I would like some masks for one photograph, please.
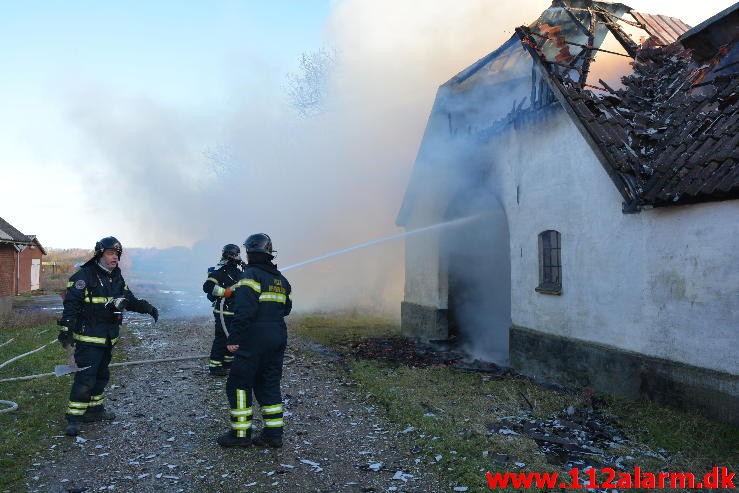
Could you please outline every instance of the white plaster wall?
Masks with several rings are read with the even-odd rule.
[[[405,251],[405,301],[433,308],[447,308],[446,274],[440,273],[439,247],[440,239],[438,232],[430,231],[416,236],[410,236],[405,239],[406,244]]]
[[[590,341],[710,369],[739,374],[736,342],[739,332],[739,262],[738,234],[739,200],[642,211],[628,216],[621,212],[622,197],[570,118],[561,109],[542,122],[526,125],[489,145],[491,169],[490,187],[500,195],[509,220],[511,255],[512,323],[553,334]],[[533,289],[538,285],[538,233],[551,228],[561,232],[563,291],[561,296],[540,294]]]
[[[422,142],[420,146],[405,199],[411,203],[406,212],[401,211],[406,231],[422,228],[442,222],[448,205],[457,188],[456,181],[459,177],[459,152],[450,134],[447,113],[442,102],[447,97],[444,88],[440,88],[434,107],[429,118]],[[440,271],[444,268],[440,263],[440,244],[441,230],[430,230],[425,232],[405,237],[405,278],[404,301],[438,309],[447,309],[447,284],[446,273]]]

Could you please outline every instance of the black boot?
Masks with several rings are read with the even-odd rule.
[[[228,374],[228,370],[220,366],[217,367],[210,367],[210,375],[213,376],[227,376]]]
[[[82,423],[79,421],[69,421],[65,429],[65,434],[68,436],[76,436],[80,433],[81,425]]]
[[[111,421],[115,419],[116,414],[110,411],[103,410],[95,412],[91,412],[88,410],[83,416],[83,422],[89,423],[90,422],[107,421]]]
[[[249,437],[237,437],[235,430],[231,430],[217,437],[217,442],[220,446],[225,447],[242,447],[246,448],[251,446],[251,441]]]
[[[258,436],[258,437],[253,439],[252,442],[255,446],[275,448],[281,448],[283,445],[282,435],[274,436],[265,435],[264,432]]]

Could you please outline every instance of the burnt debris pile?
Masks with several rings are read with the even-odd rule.
[[[498,376],[512,375],[513,373],[509,368],[501,367],[493,363],[475,359],[470,359],[468,355],[452,346],[425,343],[399,337],[384,337],[335,344],[332,349],[344,359],[349,358],[379,360],[391,365],[423,367],[436,366],[447,366],[461,370],[483,372]]]
[[[613,419],[599,410],[568,408],[557,414],[544,418],[535,417],[526,411],[517,416],[507,417],[487,426],[490,434],[514,435],[522,435],[532,439],[538,444],[540,450],[551,464],[568,468],[605,467],[623,468],[633,457],[623,454],[624,448],[628,443],[619,427],[614,423]]]

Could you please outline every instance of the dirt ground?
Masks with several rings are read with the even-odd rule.
[[[28,492],[83,492],[104,491],[147,492],[369,492],[389,491],[430,493],[455,490],[449,487],[440,487],[418,458],[397,446],[398,429],[389,424],[382,412],[333,370],[329,360],[311,350],[308,345],[291,335],[282,386],[285,406],[285,446],[281,449],[221,449],[214,439],[228,428],[228,407],[225,395],[225,378],[211,377],[207,370],[207,358],[113,368],[111,381],[106,392],[106,406],[117,414],[113,422],[85,424],[79,438],[64,437],[62,416],[66,403],[59,403],[59,416],[49,416],[59,422],[59,434],[49,437],[43,454],[34,458],[32,467],[27,474]],[[146,318],[132,318],[116,351],[124,353],[126,361],[208,354],[213,331],[212,319],[161,320],[155,326]],[[255,424],[257,430],[262,426],[257,417]]]

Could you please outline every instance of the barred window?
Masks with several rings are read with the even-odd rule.
[[[539,250],[539,285],[535,290],[545,294],[561,294],[562,290],[561,248],[560,237],[560,232],[553,230],[548,230],[539,234],[538,238]]]

